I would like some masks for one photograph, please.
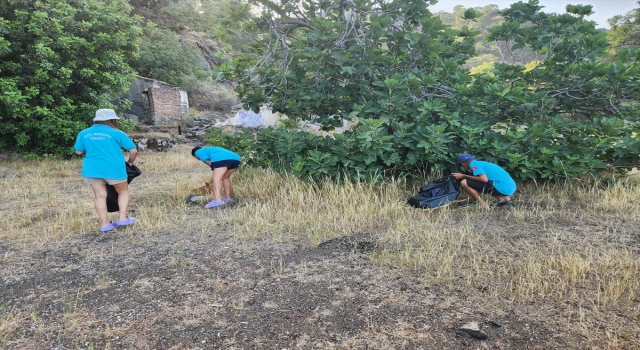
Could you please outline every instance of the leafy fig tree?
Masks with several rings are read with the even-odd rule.
[[[219,71],[245,79],[237,90],[242,100],[253,109],[266,102],[274,110],[295,118],[316,120],[327,126],[335,125],[343,119],[350,119],[355,115],[371,118],[396,118],[414,113],[411,103],[438,97],[451,98],[458,85],[467,85],[471,79],[460,67],[474,52],[473,34],[466,27],[461,31],[455,31],[442,24],[441,20],[429,12],[425,1],[358,0],[354,1],[338,0],[324,1],[298,0],[294,1],[256,1],[263,13],[254,25],[263,33],[254,47],[255,56],[221,66]],[[471,10],[464,14],[470,20],[475,19],[475,12]]]
[[[504,128],[506,139],[522,137],[530,143],[513,142],[505,143],[517,147],[486,149],[497,158],[502,158],[515,169],[528,169],[531,162],[542,162],[549,165],[539,172],[545,177],[552,177],[567,173],[581,174],[575,170],[583,171],[614,166],[628,167],[639,162],[640,143],[633,137],[638,130],[638,102],[640,87],[638,63],[640,52],[635,50],[621,51],[614,63],[604,61],[609,44],[606,34],[594,28],[595,23],[584,19],[593,12],[591,6],[567,5],[565,14],[547,14],[541,11],[542,7],[532,0],[527,3],[520,2],[501,12],[506,21],[492,29],[488,39],[507,48],[506,56],[515,60],[521,51],[529,48],[538,54],[538,60],[528,69],[506,63],[497,64],[491,74],[477,76],[472,87],[467,93],[469,105],[485,114],[490,125]]]
[[[458,153],[468,152],[505,166],[519,179],[562,179],[593,174],[613,165],[626,168],[639,163],[640,145],[633,136],[639,131],[637,102],[640,97],[637,62],[640,56],[637,51],[623,51],[612,64],[603,61],[608,45],[606,35],[595,29],[595,23],[585,19],[592,11],[590,6],[568,5],[566,14],[545,14],[537,0],[516,3],[501,13],[505,20],[486,38],[502,50],[503,61],[495,63],[492,72],[471,75],[462,65],[474,55],[474,33],[466,26],[454,31],[428,11],[429,0],[384,1],[369,0],[283,1],[257,1],[263,11],[255,26],[254,55],[223,64],[216,73],[239,80],[238,91],[245,105],[255,109],[264,104],[293,118],[314,120],[329,128],[357,116],[360,124],[354,130],[330,137],[296,137],[295,131],[260,131],[255,148],[255,162],[291,169],[305,176],[411,171],[428,168],[444,171],[457,170],[452,158]],[[473,21],[483,14],[469,8],[462,15],[465,21]],[[536,57],[527,67],[517,63],[522,52]]]
[[[127,88],[133,78],[132,71],[124,59],[137,53],[138,19],[127,15],[131,9],[126,0],[0,0],[0,149],[12,148],[20,151],[38,153],[69,153],[77,132],[86,126],[97,108],[106,107]]]

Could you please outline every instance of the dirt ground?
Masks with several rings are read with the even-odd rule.
[[[462,284],[452,289],[425,284],[418,274],[372,264],[368,256],[375,245],[367,235],[339,238],[313,246],[297,243],[279,243],[268,240],[248,242],[229,237],[222,226],[218,232],[161,232],[147,236],[136,235],[135,225],[109,233],[90,233],[44,242],[6,240],[0,244],[0,295],[3,316],[1,330],[4,340],[2,346],[7,349],[349,349],[553,349],[582,348],[585,338],[578,334],[569,336],[553,315],[557,312],[552,305],[514,302],[487,298],[482,291]],[[489,339],[480,340],[456,334],[456,328],[476,320]],[[190,215],[198,221],[202,210],[194,207]]]
[[[0,237],[0,349],[591,349],[640,349],[640,302],[633,276],[638,270],[639,219],[637,193],[621,187],[610,202],[575,201],[560,192],[529,203],[523,194],[512,208],[495,208],[487,212],[458,206],[439,213],[407,208],[397,191],[382,191],[377,201],[363,195],[357,185],[311,192],[304,184],[266,172],[247,170],[237,176],[238,195],[234,204],[211,210],[184,203],[185,194],[209,176],[209,170],[180,153],[145,158],[145,175],[134,182],[132,209],[141,222],[112,232],[98,233],[90,190],[79,181],[79,162],[61,165],[7,164],[0,199],[3,227]],[[450,279],[440,283],[426,269],[438,270],[427,261],[429,256],[440,266],[454,266]],[[482,341],[457,330],[474,320],[488,338]],[[331,206],[322,201],[310,202],[316,193],[331,196]],[[350,208],[366,202],[369,207],[349,213]],[[541,201],[552,201],[550,211]],[[298,206],[307,206],[287,217]],[[383,257],[385,249],[394,253]]]

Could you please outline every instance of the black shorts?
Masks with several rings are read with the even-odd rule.
[[[486,183],[484,183],[477,181],[467,179],[466,181],[468,186],[473,189],[481,193],[489,194],[493,196],[505,196],[505,195],[496,190],[493,184],[493,181],[490,180]]]
[[[236,169],[239,167],[240,161],[234,160],[223,160],[221,161],[211,162],[210,165],[211,170],[213,170],[216,168],[221,168]]]

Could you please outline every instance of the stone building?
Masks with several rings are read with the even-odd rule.
[[[141,77],[137,77],[128,90],[129,91],[119,98],[132,101],[131,109],[124,112],[124,116],[130,119],[136,119],[140,124],[155,125],[170,125],[179,123],[189,110],[189,106],[187,93],[179,88],[160,81]]]

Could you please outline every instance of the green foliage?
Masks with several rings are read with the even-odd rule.
[[[470,69],[470,71],[469,71],[471,75],[480,74],[486,74],[493,75],[492,70],[493,70],[495,65],[494,62],[485,62]]]
[[[239,38],[233,32],[238,29],[243,22],[248,20],[251,16],[250,6],[247,2],[235,0],[183,0],[176,2],[174,6],[168,6],[162,9],[164,14],[174,22],[182,24],[191,30],[202,32],[210,33],[223,41],[232,43]]]
[[[624,15],[615,16],[608,21],[611,28],[607,33],[608,38],[611,43],[611,52],[615,57],[616,50],[627,48],[640,48],[640,2],[638,2],[639,8],[636,8]]]
[[[119,130],[120,130],[128,134],[134,132],[136,127],[137,123],[135,120],[129,119],[120,119],[118,122]]]
[[[255,142],[253,132],[249,129],[245,129],[237,131],[233,134],[227,133],[219,128],[211,128],[205,137],[205,141],[209,145],[230,149],[245,159],[250,156],[250,146]]]
[[[155,26],[151,25],[144,28],[144,35],[140,37],[140,54],[136,57],[132,57],[129,61],[130,66],[141,76],[166,82],[173,85],[182,86],[187,79],[192,76],[201,79],[206,79],[209,75],[200,63],[200,49],[194,44],[180,40],[180,36],[166,29],[160,29]]]
[[[640,93],[639,50],[622,50],[613,63],[602,63],[608,44],[605,34],[595,28],[594,23],[583,18],[592,12],[589,6],[571,6],[567,14],[545,14],[536,0],[516,3],[500,13],[504,21],[491,29],[487,40],[498,43],[511,58],[528,49],[537,60],[495,64],[490,74],[476,74],[472,78],[463,66],[473,54],[475,32],[470,25],[482,19],[478,12],[465,10],[460,16],[469,24],[453,31],[427,12],[424,1],[358,2],[351,8],[344,2],[317,2],[301,0],[293,3],[265,2],[261,23],[273,30],[255,48],[257,59],[244,57],[220,66],[217,73],[226,77],[239,79],[238,91],[245,105],[255,109],[263,104],[294,118],[314,120],[329,128],[344,119],[359,118],[359,125],[351,131],[324,137],[283,129],[264,129],[247,138],[249,160],[255,165],[290,171],[307,178],[347,176],[373,178],[377,175],[420,170],[458,171],[453,160],[457,154],[468,152],[504,166],[518,179],[558,180],[597,174],[599,170],[612,166],[631,167],[640,163],[640,144],[634,136],[640,131],[638,112]],[[524,62],[538,61],[525,68]]]
[[[297,121],[288,119],[280,119],[279,122],[280,127],[290,130],[293,130],[301,128],[300,127]]]
[[[69,154],[72,150],[73,141],[78,131],[86,127],[97,109],[106,107],[127,88],[132,79],[132,71],[124,61],[126,57],[137,54],[138,19],[127,16],[131,8],[125,0],[98,1],[94,0],[0,0],[0,105],[0,149],[11,147],[24,152]]]
[[[527,128],[497,127],[493,130],[479,127],[460,126],[460,118],[455,113],[446,117],[447,121],[436,125],[428,125],[420,122],[402,123],[379,119],[363,121],[355,130],[329,136],[320,136],[297,130],[277,129],[244,130],[234,134],[226,134],[216,129],[206,136],[208,143],[232,149],[240,154],[248,165],[272,168],[279,171],[287,171],[306,179],[326,177],[377,180],[383,175],[429,171],[452,172],[461,170],[455,163],[455,155],[471,150],[480,158],[503,165],[517,180],[542,179],[556,181],[585,176],[598,176],[600,170],[606,167],[609,159],[621,159],[632,154],[631,160],[637,161],[640,143],[628,134],[631,130],[640,131],[640,123],[625,126],[619,120],[607,119],[592,123],[577,124],[558,118],[548,121],[554,123],[551,129],[544,123],[537,123]],[[586,143],[579,140],[586,132],[590,135]],[[394,129],[393,134],[389,134],[388,129]]]
[[[229,79],[240,78],[243,82],[236,90],[244,104],[256,111],[262,103],[269,103],[273,110],[302,121],[312,119],[327,128],[341,124],[341,120],[359,116],[374,118],[396,117],[411,119],[417,109],[406,100],[418,101],[431,96],[448,96],[459,86],[464,87],[471,78],[459,68],[473,53],[473,36],[478,33],[467,30],[452,30],[443,25],[439,18],[431,15],[424,1],[385,1],[355,2],[327,1],[319,5],[313,0],[300,0],[296,2],[283,1],[280,5],[269,1],[259,2],[265,6],[261,21],[256,23],[255,29],[266,31],[268,27],[280,31],[251,47],[259,58],[243,57],[218,67],[217,73]],[[478,14],[468,13],[473,18]]]
[[[499,25],[504,22],[504,18],[500,13],[499,8],[495,5],[487,5],[483,7],[466,8],[463,6],[459,5],[455,6],[452,13],[440,12],[436,14],[440,17],[444,24],[450,25],[453,29],[461,29],[466,26],[471,30],[477,31],[478,34],[475,38],[475,50],[477,56],[467,61],[465,68],[472,68],[483,64],[487,62],[497,62],[515,64],[522,64],[537,59],[535,53],[531,49],[525,48],[516,52],[510,52],[508,49],[508,43],[500,42],[489,42],[485,39],[489,36],[491,28]],[[474,10],[476,17],[472,20],[468,19],[466,13]],[[484,68],[479,70],[486,70],[486,64]]]
[[[144,17],[148,25],[155,23],[161,28],[177,33],[190,32],[197,32],[208,35],[224,43],[229,44],[236,50],[241,50],[247,42],[244,38],[238,35],[239,29],[253,16],[250,6],[246,0],[177,0],[173,1],[161,0],[131,0],[130,2],[134,7],[134,12]]]

